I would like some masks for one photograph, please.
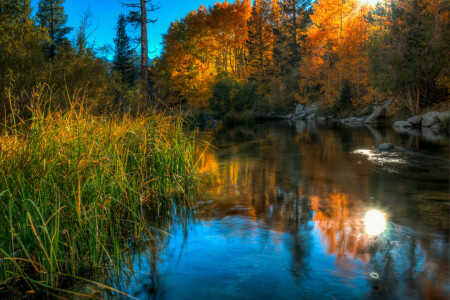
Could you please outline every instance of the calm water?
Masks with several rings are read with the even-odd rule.
[[[216,131],[200,138],[213,142],[200,161],[200,172],[204,174],[203,195],[198,202],[194,219],[184,230],[175,225],[169,229],[171,236],[155,242],[150,246],[125,254],[126,264],[136,272],[124,274],[116,286],[133,296],[142,299],[448,299],[450,291],[449,248],[449,143],[438,138],[425,139],[419,135],[401,134],[388,130],[382,131],[368,127],[342,128],[304,122],[290,123],[276,122],[256,125],[252,128],[236,128]],[[401,147],[399,151],[384,153],[375,152],[376,145],[387,141]],[[92,287],[83,286],[83,291],[96,294]]]

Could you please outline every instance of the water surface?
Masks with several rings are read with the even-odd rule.
[[[142,299],[448,299],[450,291],[449,251],[449,149],[447,140],[429,138],[366,127],[353,128],[301,122],[296,123],[280,122],[258,124],[254,127],[221,129],[200,137],[213,143],[198,163],[203,177],[203,197],[199,197],[195,212],[195,219],[185,229],[175,226],[169,229],[171,235],[142,249],[136,249],[126,254],[128,263],[136,273],[122,277],[117,286],[132,296]],[[400,149],[388,154],[375,151],[376,146],[384,142],[391,142]]]

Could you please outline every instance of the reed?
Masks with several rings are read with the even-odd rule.
[[[69,111],[51,111],[38,103],[31,108],[31,120],[23,121],[16,115],[14,123],[6,128],[0,138],[0,287],[13,284],[18,278],[31,292],[43,287],[57,288],[62,286],[65,279],[78,277],[80,273],[97,268],[120,267],[120,254],[134,244],[151,237],[154,223],[148,221],[175,215],[183,215],[191,206],[190,194],[197,182],[194,157],[194,135],[183,129],[183,120],[178,117],[162,115],[155,112],[136,116],[118,114],[107,117],[93,116],[83,105],[71,103]]]

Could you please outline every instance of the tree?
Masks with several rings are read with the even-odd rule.
[[[290,69],[297,69],[302,56],[302,48],[300,44],[306,38],[305,29],[309,22],[308,15],[305,11],[304,7],[311,2],[308,1],[300,0],[283,0],[281,4],[283,15],[282,24],[286,38],[287,58],[287,63]]]
[[[129,2],[124,3],[124,5],[133,9],[129,14],[127,19],[130,23],[134,24],[136,28],[140,27],[141,35],[140,33],[141,55],[141,85],[142,91],[146,101],[150,101],[149,81],[148,72],[149,67],[148,46],[148,38],[147,27],[148,23],[154,23],[158,20],[148,18],[148,12],[154,12],[160,8],[152,3],[152,0],[129,0]]]
[[[260,93],[264,95],[268,94],[270,90],[270,83],[273,67],[273,61],[272,57],[273,51],[273,41],[274,37],[273,32],[273,28],[270,22],[270,7],[267,0],[256,0],[253,5],[251,15],[248,24],[248,38],[247,43],[249,67],[250,67],[250,79],[255,81],[259,86]]]
[[[116,36],[114,40],[115,47],[114,52],[113,69],[120,73],[122,76],[122,82],[131,85],[133,84],[136,78],[136,74],[134,64],[131,47],[130,46],[130,39],[126,31],[126,25],[127,21],[124,14],[120,14],[118,18]]]
[[[0,2],[0,15],[7,17],[11,20],[18,21],[22,23],[30,19],[31,9],[31,0],[4,0]]]
[[[66,35],[70,32],[72,28],[66,26],[67,19],[67,15],[64,10],[64,0],[40,0],[39,2],[38,11],[36,15],[38,22],[40,26],[47,29],[51,41],[47,46],[47,54],[49,59],[53,60],[57,54],[58,50],[64,41]]]
[[[370,58],[375,86],[382,91],[390,92],[402,99],[412,113],[417,114],[421,108],[448,98],[448,76],[449,56],[448,51],[449,47],[448,4],[441,0],[397,0],[380,6],[374,15],[373,22],[382,24],[372,38],[372,47],[370,51]],[[447,82],[443,86],[440,82]]]

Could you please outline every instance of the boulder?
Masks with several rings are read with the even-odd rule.
[[[407,121],[413,126],[420,126],[422,122],[423,117],[419,115],[411,117]]]
[[[438,123],[440,114],[439,112],[429,112],[424,115],[423,114],[422,127],[430,127]]]
[[[303,105],[301,104],[297,104],[296,106],[295,113],[296,115],[301,114],[304,110]]]
[[[311,114],[316,112],[317,110],[317,104],[314,103],[309,106],[305,108],[304,107],[304,111],[308,114]]]
[[[325,117],[319,117],[317,120],[321,122],[327,121],[325,120],[328,118]]]
[[[304,120],[306,118],[306,114],[305,112],[301,112],[303,113],[294,116],[294,119],[297,120]]]
[[[439,115],[439,120],[442,122],[445,120],[443,119],[450,118],[450,111],[445,111],[447,112],[441,112]]]
[[[377,150],[382,151],[390,151],[395,149],[394,145],[391,143],[384,143],[380,145],[379,145],[377,149]]]
[[[408,127],[412,127],[412,124],[407,121],[398,121],[394,123],[393,126],[394,127],[398,127],[403,128]]]
[[[308,120],[314,120],[315,118],[315,113],[313,113],[311,114],[305,118]]]

